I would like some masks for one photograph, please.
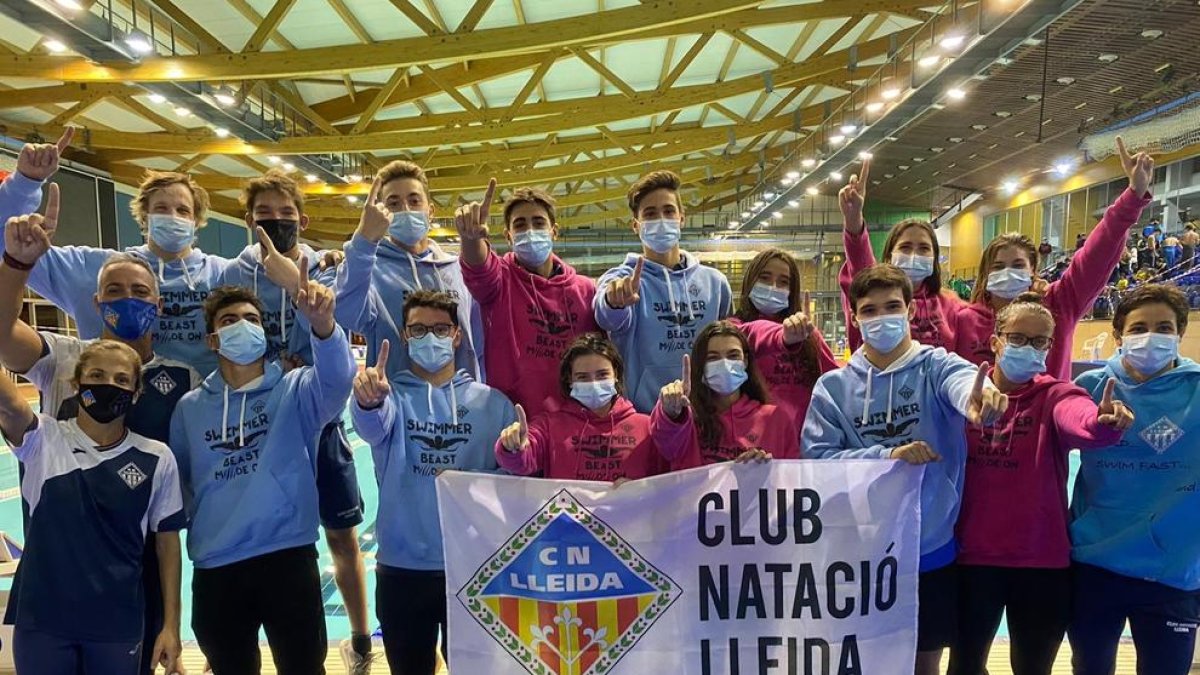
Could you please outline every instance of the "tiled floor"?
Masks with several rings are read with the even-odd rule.
[[[1003,643],[998,643],[992,652],[989,664],[989,675],[1006,675],[1011,672],[1008,666],[1008,645]],[[1135,671],[1134,653],[1131,646],[1123,645],[1120,654],[1116,675],[1134,675]],[[198,650],[191,648],[185,656],[185,664],[190,674],[195,675],[201,674],[202,660]],[[1053,672],[1054,675],[1071,675],[1069,650],[1065,644]],[[342,675],[345,670],[335,649],[331,648],[327,667],[329,675]],[[387,667],[381,664],[373,669],[373,675],[387,675]],[[272,667],[264,667],[264,675],[274,675],[275,671]],[[441,670],[438,675],[446,675],[449,671]],[[1193,673],[1200,673],[1194,669]],[[503,675],[498,673],[492,675]]]

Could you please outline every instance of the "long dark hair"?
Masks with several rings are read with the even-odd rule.
[[[799,268],[793,256],[780,248],[766,248],[753,258],[746,268],[741,288],[738,309],[735,315],[740,321],[747,322],[767,318],[758,309],[750,298],[750,293],[758,278],[772,260],[780,260],[788,267],[790,278],[788,293],[788,304],[778,315],[779,321],[799,311],[809,312],[809,308],[799,306],[802,302]],[[806,341],[800,346],[797,361],[810,385],[815,383],[820,374],[817,349],[812,341]]]
[[[882,261],[891,265],[893,252],[901,235],[909,229],[918,228],[925,232],[931,240],[934,262],[932,273],[922,283],[929,295],[938,295],[942,289],[940,262],[941,258],[939,245],[936,233],[930,222],[918,219],[908,219],[898,223],[892,227],[884,244],[882,252]]]
[[[567,400],[571,398],[572,377],[574,361],[581,356],[596,355],[602,357],[610,361],[616,383],[616,389],[619,396],[624,396],[624,362],[616,346],[604,334],[597,332],[589,332],[581,335],[570,344],[563,354],[560,365],[559,379],[560,391]]]
[[[691,374],[692,386],[690,401],[701,447],[714,447],[719,443],[723,429],[716,406],[716,397],[705,381],[705,369],[710,340],[717,337],[730,336],[737,338],[742,347],[748,379],[739,389],[743,395],[764,404],[769,402],[767,388],[755,364],[754,355],[745,336],[738,327],[727,321],[717,321],[703,328],[695,341],[691,358]]]

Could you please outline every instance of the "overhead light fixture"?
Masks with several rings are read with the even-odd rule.
[[[789,207],[793,208],[797,208],[800,206],[800,202],[797,200],[790,200],[788,203]]]
[[[351,204],[357,204],[359,200],[359,198],[355,195],[347,195],[346,200]]]
[[[781,212],[777,211],[772,214],[774,218],[778,219],[782,219],[784,216],[783,212]]]
[[[897,168],[901,171],[906,171],[910,169],[910,165],[898,165]]]
[[[223,127],[218,127],[213,130],[217,137],[221,138],[225,138],[230,135],[230,131]]]
[[[775,193],[769,191],[764,193],[764,199],[769,200],[773,199],[775,197]]]
[[[743,218],[748,218],[752,217],[753,213],[749,210],[742,212],[742,214],[741,214]]]
[[[800,172],[794,170],[787,172],[786,177],[793,180],[799,179],[801,175]]]
[[[801,165],[806,168],[812,168],[816,163],[815,159],[810,158],[806,158],[802,160]]]
[[[961,143],[965,140],[961,137],[949,137],[947,140],[952,143]]]
[[[1144,29],[1140,34],[1141,37],[1152,40],[1160,37],[1165,33],[1161,30],[1155,29]]]
[[[730,220],[728,223],[728,227],[735,228],[740,226],[741,225],[740,221],[736,220]]]
[[[936,153],[934,154],[940,153],[944,151],[944,147],[936,147],[936,146],[930,148],[931,152]]]
[[[898,88],[893,87],[889,87],[881,91],[881,97],[885,100],[892,100],[898,98],[901,92]]]
[[[841,133],[845,135],[849,135],[855,133],[857,130],[857,125],[850,123],[846,123],[848,124],[843,124],[840,128]]]
[[[1069,175],[1074,167],[1073,162],[1064,160],[1055,164],[1053,168],[1054,172],[1060,176],[1065,177]]]
[[[305,177],[306,181],[310,183],[314,183],[318,182],[319,178],[314,174],[309,173]]]
[[[279,164],[282,160],[277,156],[271,155],[267,157],[270,164],[275,165]]]
[[[965,36],[957,33],[952,33],[942,38],[939,44],[944,50],[955,50],[961,47],[965,41]]]
[[[942,57],[939,55],[931,54],[923,57],[918,61],[918,65],[923,68],[929,68],[938,64]]]
[[[165,103],[167,99],[164,95],[157,93],[152,93],[149,95],[149,99],[152,103],[159,104]]]
[[[1015,194],[1019,187],[1019,183],[1015,180],[1010,179],[1004,182],[1003,187],[1005,192],[1010,195]]]
[[[956,87],[949,89],[946,93],[949,98],[953,100],[962,100],[966,97],[966,93],[963,89]]]
[[[836,145],[842,143],[845,139],[845,135],[836,134],[838,135],[833,135],[829,137],[829,143]]]
[[[227,106],[233,106],[236,102],[236,98],[226,90],[220,90],[212,96],[220,105]]]
[[[830,179],[834,181],[842,181],[844,177],[842,173],[835,171],[829,174]]]
[[[1035,102],[1039,102],[1042,100],[1042,96],[1039,94],[1028,94],[1023,97],[1026,101]]]
[[[1076,79],[1074,77],[1065,76],[1055,79],[1056,83],[1066,86],[1075,83]]]
[[[868,104],[864,109],[869,113],[876,113],[882,110],[884,106],[884,102],[877,101]]]
[[[137,54],[148,54],[153,51],[153,47],[149,39],[144,33],[134,30],[123,39],[126,45]]]
[[[988,129],[988,126],[984,124],[974,124],[969,128],[976,131],[984,131]]]
[[[190,109],[184,106],[178,106],[174,108],[174,111],[177,116],[185,118],[190,116],[192,113]]]
[[[792,185],[795,181],[795,179],[784,177],[781,181],[781,185],[785,187]]]
[[[815,187],[811,187],[807,188],[806,193],[811,196],[815,196],[819,194],[819,189],[814,186]]]
[[[56,39],[47,39],[42,44],[47,50],[53,53],[62,53],[67,50],[67,46],[62,42]]]
[[[1116,61],[1120,58],[1119,54],[1113,53],[1102,53],[1097,57],[1100,62],[1107,63],[1112,63]]]
[[[56,4],[63,8],[68,10],[77,11],[82,9],[82,7],[77,0],[55,0]]]
[[[896,176],[895,175],[891,173],[885,173],[883,177],[886,179],[892,179]]]
[[[1011,117],[1012,113],[1008,111],[997,111],[993,114],[1000,118],[1005,119]]]
[[[765,202],[758,200],[753,203],[753,208],[758,209],[762,208],[764,206]]]
[[[352,183],[357,183],[362,182],[363,178],[362,174],[353,173],[355,174],[350,174],[346,176],[347,180]]]
[[[294,164],[289,162],[282,163],[282,168],[287,172],[293,172],[296,168]]]
[[[858,154],[859,160],[868,160],[873,159],[873,153],[867,151],[863,151]]]

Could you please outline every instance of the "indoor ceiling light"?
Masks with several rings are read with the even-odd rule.
[[[1063,76],[1056,79],[1056,83],[1064,86],[1073,84],[1076,80],[1075,78],[1067,76]]]
[[[964,138],[960,137],[949,137],[947,140],[952,143],[960,143],[964,141]]]
[[[781,212],[777,211],[772,214],[774,218],[778,219],[782,219],[785,215]]]
[[[66,51],[67,49],[66,45],[62,42],[56,39],[48,39],[43,42],[43,46],[49,51],[53,53],[61,53]]]
[[[1024,96],[1024,99],[1031,102],[1037,102],[1041,101],[1042,97],[1040,94],[1029,94]]]
[[[950,50],[955,50],[962,46],[965,41],[965,36],[957,33],[953,33],[946,36],[940,41],[940,45],[943,49]]]
[[[221,138],[225,138],[229,136],[231,132],[227,129],[222,127],[218,127],[213,130],[217,137]]]
[[[728,223],[728,227],[739,227],[741,223],[737,220],[730,220]]]
[[[350,174],[346,176],[347,180],[352,183],[360,183],[363,179],[363,175],[355,173],[354,174]]]
[[[765,200],[770,200],[774,198],[775,197],[775,193],[768,191],[763,194]]]
[[[815,187],[811,187],[807,188],[806,193],[811,196],[815,196],[819,194],[819,189],[814,186]]]
[[[792,185],[796,180],[788,177],[784,177],[781,181],[781,185],[785,187]]]
[[[149,100],[153,103],[157,104],[161,104],[165,102],[167,98],[163,95],[158,93],[151,93],[149,96]]]
[[[1008,111],[997,111],[993,114],[1002,119],[1011,117],[1012,113]]]
[[[868,151],[863,151],[858,154],[859,160],[868,160],[873,158],[873,154]]]
[[[742,212],[742,214],[741,214],[743,218],[749,218],[754,214],[750,211],[749,210]]]
[[[762,208],[764,206],[765,202],[758,200],[753,203],[753,208],[758,209]]]
[[[359,200],[359,198],[355,195],[348,195],[346,198],[349,203],[352,204],[357,204]]]
[[[282,160],[277,156],[272,155],[268,157],[269,163],[275,165],[279,164]]]
[[[922,57],[918,62],[918,66],[925,68],[928,68],[936,65],[941,59],[940,55],[933,54]]]
[[[790,200],[788,203],[789,207],[796,208],[800,207],[800,202],[797,200]]]
[[[190,109],[184,106],[178,106],[173,109],[177,116],[182,117],[189,117],[192,113]]]
[[[794,180],[800,178],[800,172],[795,170],[787,172],[786,177]]]
[[[1162,36],[1165,33],[1161,30],[1155,29],[1145,29],[1140,33],[1141,37],[1148,39],[1156,39]]]
[[[295,165],[289,162],[282,163],[282,168],[287,172],[291,172],[295,171]]]
[[[310,173],[305,176],[306,181],[310,183],[314,183],[318,181],[318,176]]]
[[[1072,161],[1063,160],[1055,164],[1053,169],[1055,173],[1060,176],[1065,177],[1070,174],[1074,166]]]
[[[881,91],[881,97],[886,100],[892,100],[899,97],[900,93],[899,89],[894,87],[890,87]]]
[[[848,124],[843,124],[840,128],[841,133],[845,135],[849,135],[854,133],[857,129],[856,125],[852,123],[846,123]]]
[[[81,10],[82,7],[77,0],[55,0],[56,4],[65,9],[74,11]]]
[[[885,103],[877,101],[868,104],[864,109],[869,113],[876,113],[883,109]]]
[[[1116,61],[1120,58],[1118,54],[1114,53],[1103,53],[1098,56],[1098,60],[1105,63],[1112,63]]]
[[[934,153],[940,153],[944,151],[944,147],[931,147],[930,150]]]
[[[836,145],[841,143],[845,140],[845,136],[840,134],[836,135],[829,136],[829,142]]]
[[[136,53],[141,54],[149,54],[153,49],[152,45],[148,37],[139,31],[135,30],[124,38],[125,44]]]
[[[976,131],[983,131],[987,130],[988,126],[984,124],[973,124],[970,128]]]
[[[224,90],[220,90],[212,96],[220,105],[227,106],[233,106],[236,102],[236,98],[228,92]]]
[[[801,163],[802,166],[806,168],[812,168],[816,163],[814,159],[810,158],[805,158]]]
[[[885,173],[883,177],[886,179],[891,179],[895,177],[894,174],[890,173]]]
[[[1008,194],[1014,194],[1019,187],[1018,181],[1010,179],[1004,182],[1003,187],[1004,191]]]
[[[830,179],[834,181],[842,181],[844,177],[842,173],[835,171],[829,174]]]
[[[956,87],[950,89],[946,92],[948,97],[953,100],[963,100],[966,96],[966,92],[960,88]]]

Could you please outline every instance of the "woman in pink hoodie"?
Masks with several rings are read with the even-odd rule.
[[[579,337],[568,347],[561,361],[558,386],[566,403],[542,414],[529,423],[522,405],[517,406],[518,421],[504,430],[495,446],[495,455],[500,466],[511,473],[524,476],[537,475],[552,479],[607,481],[642,478],[666,472],[667,466],[650,439],[650,416],[635,411],[629,400],[624,397],[624,363],[615,345],[600,333],[589,333]]]
[[[971,301],[958,315],[956,353],[974,363],[994,362],[992,336],[995,331],[996,314],[1021,294],[1031,289],[1044,295],[1042,302],[1056,318],[1054,342],[1047,359],[1047,374],[1062,379],[1069,379],[1074,329],[1079,321],[1089,312],[1120,260],[1130,228],[1137,223],[1143,209],[1152,200],[1149,191],[1155,163],[1145,152],[1130,156],[1119,137],[1118,148],[1124,170],[1129,179],[1129,186],[1106,211],[1104,216],[1072,258],[1067,269],[1059,280],[1048,284],[1036,276],[1039,261],[1036,246],[1024,234],[1010,233],[998,236],[990,242],[983,252]]]
[[[1010,402],[1004,416],[994,426],[968,426],[968,459],[961,509],[956,529],[959,546],[960,586],[959,631],[950,656],[949,675],[976,675],[985,671],[988,653],[1005,609],[1012,642],[1012,671],[1024,675],[1049,675],[1071,617],[1070,545],[1067,506],[1068,454],[1072,448],[1090,449],[1114,445],[1134,420],[1131,410],[1111,397],[1115,381],[1111,379],[1099,407],[1084,389],[1045,373],[1048,354],[1055,340],[1055,320],[1034,294],[1027,294],[1000,311],[990,347],[999,356],[991,379]]]
[[[808,293],[800,293],[800,274],[795,259],[787,252],[777,248],[768,248],[757,255],[746,268],[737,314],[729,321],[743,330],[768,388],[771,400],[788,413],[797,431],[802,426],[817,378],[822,374],[837,367],[833,354],[825,341],[806,314],[809,306]]]
[[[893,225],[884,244],[882,253],[884,260],[903,270],[913,285],[913,313],[910,321],[911,337],[920,343],[954,352],[957,342],[955,317],[965,305],[954,292],[942,285],[940,265],[941,251],[934,229],[927,220],[909,219]],[[849,287],[854,275],[876,263],[863,212],[870,167],[870,159],[863,162],[862,176],[852,176],[848,184],[839,193],[839,203],[844,219],[843,237],[846,260],[838,274],[851,349],[855,350],[862,345],[861,333],[850,320],[853,313],[848,300]]]
[[[682,378],[665,386],[651,415],[651,433],[655,444],[674,470],[733,460],[796,459],[800,457],[798,433],[787,412],[769,403],[765,384],[755,365],[755,358],[745,334],[729,321],[717,321],[704,328],[696,338],[691,357],[684,355]]]

